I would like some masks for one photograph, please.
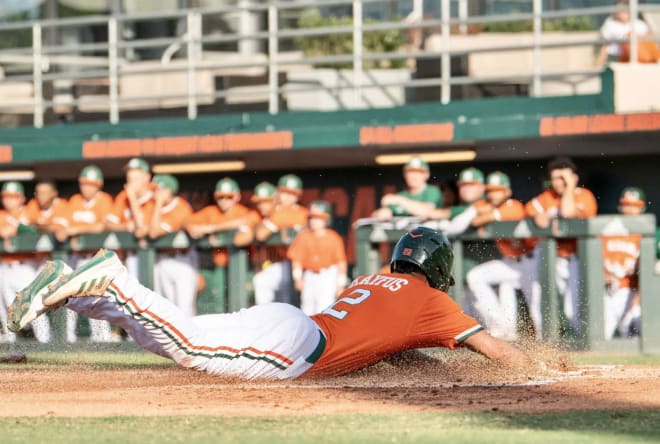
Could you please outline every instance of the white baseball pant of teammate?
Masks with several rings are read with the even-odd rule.
[[[303,286],[301,294],[301,309],[305,314],[310,315],[317,314],[335,302],[336,298],[336,292],[338,284],[339,274],[336,266],[332,266],[315,272],[306,269],[303,273]]]
[[[555,266],[555,280],[558,293],[563,303],[563,313],[578,337],[582,332],[582,329],[579,308],[579,264],[577,255],[573,254],[568,257],[557,256]],[[543,325],[541,301],[541,291],[526,295],[529,312],[539,338],[539,332],[542,332]],[[537,247],[534,251],[535,268],[534,266],[535,279],[538,281],[538,272],[540,265],[540,254]]]
[[[154,287],[155,291],[179,307],[186,316],[195,316],[196,312],[196,307],[195,302],[197,291],[197,277],[196,256],[192,249],[185,253],[181,252],[169,255],[167,254],[159,254],[154,270]]]
[[[625,316],[628,312],[635,292],[629,288],[617,288],[615,285],[606,287],[604,302],[604,331],[605,339],[611,339],[614,335],[615,331],[619,328],[620,332],[624,337],[627,336],[631,320],[627,320]]]
[[[38,272],[37,267],[34,261],[29,260],[27,261],[21,261],[5,262],[0,265],[0,290],[4,305],[1,310],[5,316],[3,326],[6,326],[6,310],[14,300],[17,292],[21,290],[26,286],[34,279]],[[51,330],[49,320],[47,316],[42,316],[32,321],[31,325],[34,336],[39,343],[46,343],[50,341],[51,337]],[[16,336],[14,332],[6,331],[5,336],[6,341],[12,343],[16,341]],[[7,327],[3,327],[3,330]]]
[[[280,302],[290,303],[292,298],[293,290],[293,283],[291,275],[291,261],[279,261],[271,264],[264,269],[255,274],[253,278],[253,284],[255,296],[255,304],[260,305],[277,301]]]
[[[114,342],[115,340],[112,334],[111,326],[109,322],[105,320],[93,318],[88,318],[90,331],[89,342]],[[78,321],[78,312],[71,310],[67,310],[66,321],[66,342],[73,343],[77,341],[77,336],[76,329]],[[93,255],[77,255],[71,255],[70,262],[71,267],[75,269],[87,263],[92,259]]]
[[[517,323],[518,313],[517,300],[515,291],[519,289],[526,295],[531,295],[531,300],[540,300],[541,288],[537,278],[536,262],[532,256],[523,255],[518,258],[505,257],[500,260],[489,261],[478,265],[469,271],[467,275],[467,282],[474,299],[474,307],[480,317],[494,336],[507,340],[515,340],[517,336]],[[494,286],[499,286],[499,294],[495,292]],[[541,332],[537,330],[537,339],[541,337]]]
[[[191,318],[183,314],[180,309],[163,297],[143,286],[128,273],[115,255],[113,260],[106,260],[98,274],[89,277],[115,276],[102,297],[90,297],[68,298],[67,307],[90,316],[104,316],[108,318],[114,312],[116,317],[113,322],[126,324],[126,314],[143,328],[126,328],[132,335],[137,333],[136,342],[162,355],[168,356],[182,366],[216,375],[235,376],[246,378],[290,379],[301,375],[313,365],[312,357],[319,355],[318,351],[326,342],[316,323],[297,308],[287,304],[274,303],[243,309],[237,312]],[[104,310],[94,314],[95,306],[104,300],[113,302],[114,310],[102,304]],[[160,347],[155,347],[150,338],[156,341]],[[116,315],[120,309],[125,315]]]

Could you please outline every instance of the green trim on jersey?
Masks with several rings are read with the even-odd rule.
[[[479,332],[480,331],[484,330],[484,326],[478,325],[476,326],[471,328],[467,330],[459,335],[455,337],[455,339],[458,343],[462,343],[463,342],[471,336]]]
[[[437,208],[442,207],[442,193],[438,187],[431,185],[426,185],[422,191],[416,194],[412,194],[406,190],[398,192],[397,195],[399,195],[415,201],[432,203]],[[391,205],[388,207],[392,210],[393,216],[410,216],[410,214],[403,208],[398,205]]]
[[[305,359],[308,363],[312,364],[316,363],[323,353],[325,349],[326,345],[326,339],[323,333],[319,329],[319,334],[320,336],[318,344],[312,353]]]

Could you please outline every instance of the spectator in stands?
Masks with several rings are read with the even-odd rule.
[[[245,230],[249,230],[247,223],[249,211],[244,205],[240,204],[241,196],[240,189],[236,181],[228,177],[219,180],[216,184],[214,194],[215,204],[209,205],[194,213],[190,216],[184,227],[193,239],[199,239],[222,231],[234,231],[234,243],[236,243],[236,237]],[[216,267],[223,269],[227,268],[229,256],[227,246],[213,249],[213,261]],[[224,292],[224,285],[216,291]]]
[[[301,308],[304,313],[311,315],[318,313],[332,304],[347,285],[347,264],[345,248],[343,239],[337,232],[330,228],[332,213],[330,204],[325,201],[313,201],[309,207],[309,222],[308,229],[302,231],[298,234],[289,248],[287,254],[292,263],[292,273],[296,290],[301,291]]]
[[[105,228],[104,218],[112,211],[113,198],[102,190],[104,179],[102,171],[96,166],[91,165],[83,168],[78,177],[79,188],[80,192],[70,197],[68,204],[68,224],[65,228],[61,228],[56,231],[56,236],[61,242],[71,237],[71,245],[74,250],[69,257],[70,266],[75,269],[90,261],[96,250],[78,250],[77,236],[84,234],[102,233]],[[89,318],[90,342],[113,342],[115,338],[112,333],[110,323],[107,321]],[[71,342],[77,340],[76,329],[78,314],[72,310],[67,310],[67,339]]]
[[[137,239],[145,239],[149,233],[150,222],[154,209],[154,186],[151,182],[151,172],[149,164],[142,158],[132,158],[124,168],[126,175],[126,182],[123,189],[115,198],[112,210],[106,217],[106,230],[111,231],[130,231]],[[132,276],[137,277],[138,273],[137,255],[135,251],[126,251],[125,263]]]
[[[428,184],[430,173],[429,165],[419,157],[412,157],[406,164],[403,169],[403,173],[406,184],[406,190],[393,194],[387,194],[381,198],[381,207],[373,213],[372,217],[381,220],[388,220],[393,217],[410,216],[414,216],[423,217],[434,209],[442,206],[442,196],[439,189],[435,186]]]
[[[596,60],[596,65],[600,67],[604,66],[607,62],[616,61],[628,61],[630,56],[630,48],[628,42],[618,42],[615,40],[622,40],[629,39],[630,35],[633,30],[640,39],[638,42],[638,61],[643,62],[657,62],[658,58],[657,49],[657,45],[653,42],[646,39],[653,36],[648,25],[642,20],[638,18],[631,20],[628,0],[618,0],[615,4],[617,10],[609,17],[605,21],[599,30],[602,38],[609,41],[614,40],[613,42],[602,45]]]
[[[275,234],[279,234],[282,245],[272,247],[267,250],[268,258],[262,265],[253,280],[256,304],[262,304],[275,301],[289,303],[293,302],[294,289],[291,273],[291,264],[286,255],[287,245],[291,240],[291,231],[296,232],[306,226],[308,217],[308,209],[298,204],[299,199],[302,194],[302,180],[297,176],[290,173],[279,178],[277,189],[277,204],[271,215],[263,218],[255,227],[255,237],[258,242],[263,242]]]
[[[16,338],[15,334],[6,330],[7,309],[14,300],[16,293],[25,287],[37,274],[36,256],[31,253],[7,253],[2,254],[2,263],[0,267],[0,320],[2,324],[4,340],[8,342],[15,342]],[[36,214],[30,214],[27,209],[23,185],[18,182],[7,182],[2,185],[1,197],[4,210],[0,211],[0,237],[7,243],[18,234],[35,231]],[[51,336],[50,325],[47,316],[41,321],[37,318],[31,325],[36,339],[40,342],[49,342]]]
[[[526,204],[526,212],[540,228],[547,228],[556,222],[558,218],[568,219],[573,218],[589,218],[595,216],[597,212],[597,205],[595,197],[588,189],[578,186],[579,177],[577,173],[577,167],[571,159],[564,157],[559,157],[550,161],[547,166],[551,188],[546,190]],[[579,276],[576,239],[557,239],[556,282],[558,291],[563,300],[563,311],[575,334],[579,336],[582,334],[582,322],[579,311],[580,303],[578,296]],[[529,311],[537,333],[542,331],[540,294],[538,300],[528,299]],[[534,298],[535,294],[526,294],[526,298]],[[535,253],[535,259],[538,263],[540,256]]]
[[[623,337],[639,334],[639,323],[641,312],[638,279],[638,263],[640,251],[641,234],[628,234],[623,226],[608,226],[608,230],[604,232],[603,243],[605,286],[604,313],[604,331],[605,339],[611,339],[617,330]],[[624,215],[640,215],[646,210],[646,200],[644,192],[640,188],[629,187],[624,189],[619,200],[619,212]]]
[[[503,258],[482,263],[471,269],[467,275],[467,282],[474,298],[474,307],[478,315],[482,319],[493,336],[506,340],[517,340],[517,322],[518,316],[516,290],[520,288],[525,294],[533,292],[540,294],[540,285],[532,278],[537,274],[533,268],[536,264],[532,254],[535,245],[531,239],[497,239],[496,245]],[[473,214],[471,226],[478,229],[496,221],[516,221],[526,218],[524,205],[520,201],[511,198],[512,192],[509,177],[502,172],[495,172],[488,175],[486,182],[487,199],[477,201],[467,210]],[[497,294],[494,287],[498,288]]]
[[[154,290],[165,297],[176,305],[186,314],[191,317],[196,315],[195,297],[197,293],[197,258],[193,249],[187,245],[183,247],[173,246],[172,248],[159,250],[154,270]],[[174,176],[165,174],[153,176],[153,182],[157,187],[155,191],[155,207],[149,230],[149,238],[153,239],[182,230],[193,211],[189,203],[177,195],[179,188],[178,180]]]

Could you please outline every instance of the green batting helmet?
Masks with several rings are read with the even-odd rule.
[[[453,263],[453,251],[447,237],[441,233],[425,227],[418,227],[402,236],[395,246],[392,256],[391,267],[391,272],[409,273],[412,265],[424,274],[427,278],[431,287],[445,292],[455,283],[451,274]]]

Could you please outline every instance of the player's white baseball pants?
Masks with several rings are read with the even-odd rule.
[[[293,285],[291,273],[291,261],[282,261],[271,264],[254,275],[253,282],[255,297],[255,304],[259,305],[274,302],[283,302],[290,303],[292,298],[293,290]]]
[[[16,297],[16,293],[28,285],[34,278],[38,272],[35,261],[18,261],[3,263],[0,266],[0,290],[4,305],[1,310],[4,316],[3,325],[6,325],[6,311]],[[50,341],[51,337],[51,330],[49,320],[47,316],[40,316],[31,323],[32,330],[35,337],[40,343],[46,343]],[[15,342],[17,336],[13,333],[8,331],[4,334],[7,342]]]
[[[518,316],[516,290],[520,289],[525,294],[535,295],[529,299],[537,298],[540,294],[540,285],[535,277],[537,274],[535,269],[536,263],[532,256],[523,256],[518,259],[506,257],[500,260],[489,261],[479,265],[470,270],[467,275],[467,283],[473,295],[474,305],[479,317],[483,320],[487,327],[495,336],[510,340],[517,339],[517,320]],[[495,291],[494,286],[499,286],[499,295]]]
[[[628,325],[621,325],[624,320],[624,317],[629,309],[635,292],[629,288],[606,287],[604,302],[604,331],[605,339],[611,339],[619,326],[620,332],[623,336],[627,336],[630,320],[624,323]]]
[[[310,315],[317,314],[335,302],[339,276],[338,271],[336,266],[332,266],[316,272],[305,270],[303,274],[303,288],[301,294],[301,309],[305,314]]]
[[[213,315],[212,322],[205,322],[205,317],[197,321],[183,314],[180,309],[166,299],[142,285],[122,266],[104,296],[113,301],[120,309],[142,325],[161,346],[163,351],[180,365],[213,374],[248,378],[286,379],[298,377],[310,368],[320,355],[325,345],[325,339],[317,325],[299,309],[290,305],[276,303],[256,306],[233,313]],[[95,299],[89,297],[77,299]]]
[[[191,317],[196,315],[197,273],[191,254],[186,254],[181,253],[173,255],[160,255],[156,263],[154,271],[154,288],[157,293],[163,296],[179,307],[184,314]]]

